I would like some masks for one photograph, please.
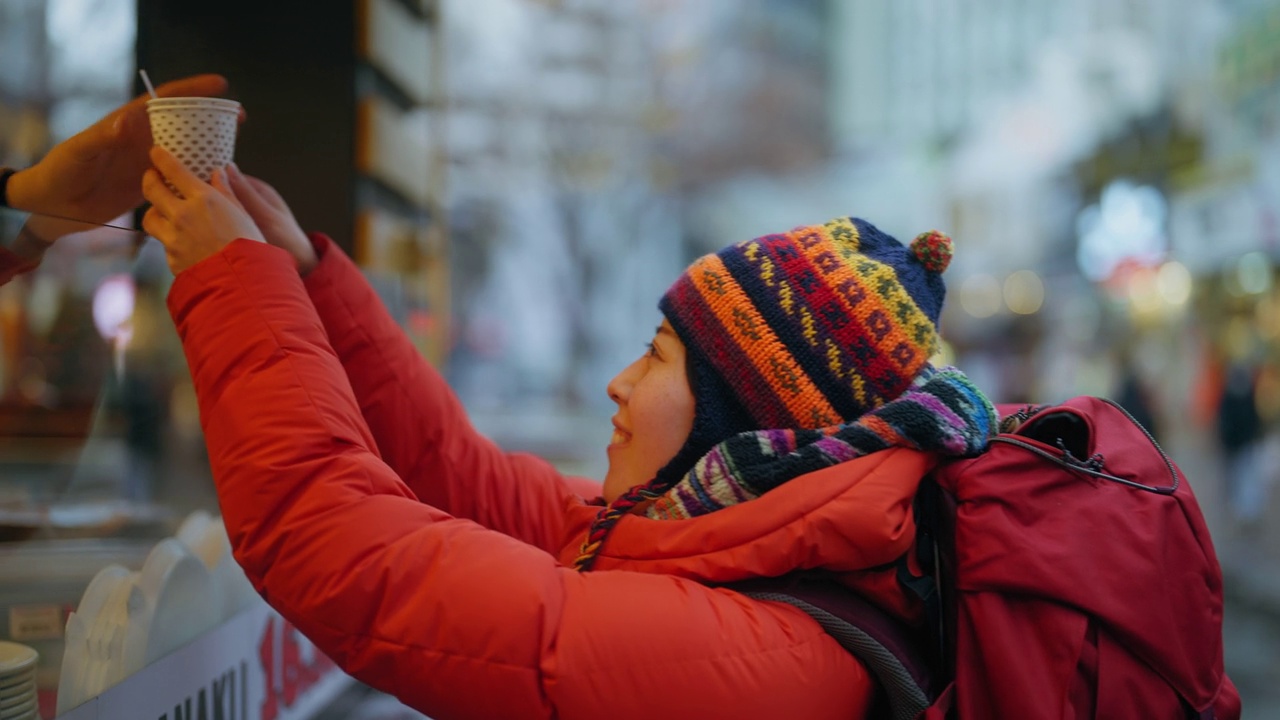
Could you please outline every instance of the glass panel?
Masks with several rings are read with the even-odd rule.
[[[0,259],[0,365],[0,533],[14,538],[157,534],[178,512],[195,507],[214,507],[211,484],[197,479],[206,476],[189,382],[180,346],[163,301],[171,280],[160,245],[121,221],[99,225],[5,211],[1,216],[4,241]]]

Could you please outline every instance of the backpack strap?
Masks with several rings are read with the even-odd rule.
[[[917,576],[912,573],[905,556],[898,561],[898,582],[923,603],[928,634],[931,665],[935,672],[934,681],[939,690],[933,703],[919,720],[953,720],[956,716],[956,639],[957,613],[955,533],[957,502],[952,494],[940,486],[933,473],[922,480],[913,503],[913,510],[917,531],[915,553],[923,575]]]
[[[905,555],[897,561],[897,579],[900,585],[920,600],[923,605],[929,638],[933,639],[930,658],[931,666],[943,677],[949,678],[954,675],[953,601],[955,552],[954,545],[956,503],[954,498],[939,486],[933,476],[929,475],[922,480],[914,500],[913,509],[917,532],[915,550],[916,558],[924,575],[913,575]]]
[[[783,577],[738,583],[726,586],[753,599],[785,603],[805,611],[829,634],[867,667],[885,692],[894,720],[913,720],[932,703],[932,672],[921,649],[917,633],[879,608],[834,581],[809,578]]]

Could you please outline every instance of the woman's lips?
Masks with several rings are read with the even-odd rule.
[[[613,424],[614,430],[610,440],[610,447],[613,447],[623,445],[631,439],[631,434],[619,426],[616,421]]]

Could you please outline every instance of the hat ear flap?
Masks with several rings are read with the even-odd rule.
[[[729,385],[716,371],[709,361],[700,356],[695,346],[686,344],[686,375],[695,401],[693,426],[683,446],[667,464],[657,472],[656,477],[660,481],[678,479],[686,475],[703,456],[719,443],[739,433],[761,429]]]

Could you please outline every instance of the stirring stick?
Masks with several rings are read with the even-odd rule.
[[[146,88],[152,99],[157,99],[158,96],[153,86],[145,69],[139,69],[140,76]]]

